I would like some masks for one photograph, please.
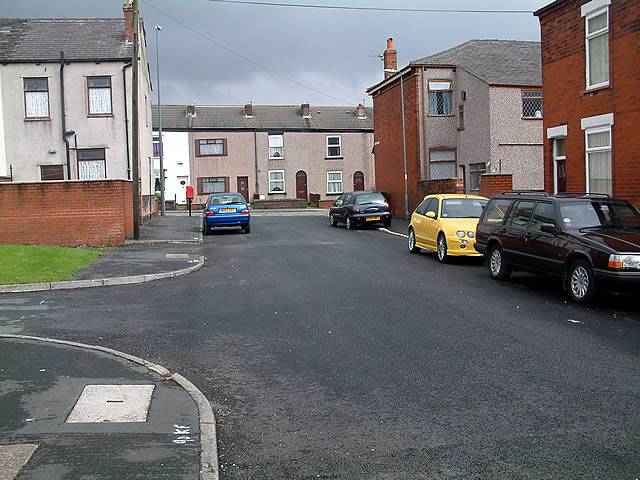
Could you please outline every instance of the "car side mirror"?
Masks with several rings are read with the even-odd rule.
[[[553,224],[542,224],[539,229],[543,232],[548,233],[553,235],[557,235],[559,232],[558,228]]]
[[[435,219],[436,217],[436,213],[433,211],[429,211],[424,215],[428,218]]]

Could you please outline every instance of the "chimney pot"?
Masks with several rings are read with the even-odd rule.
[[[252,102],[245,104],[244,109],[244,115],[246,118],[250,118],[253,117],[253,106]]]
[[[362,119],[366,118],[366,115],[365,106],[361,103],[357,105],[356,110],[357,118]]]
[[[310,104],[308,103],[303,103],[301,106],[301,111],[303,118],[309,118],[311,117],[310,108]]]
[[[397,52],[394,48],[394,43],[393,38],[389,37],[387,40],[387,47],[383,54],[384,66],[384,79],[388,78],[394,75],[397,71]]]
[[[133,17],[133,7],[132,3],[124,3],[122,9],[123,7],[125,30],[125,38],[127,42],[133,42],[134,38]]]

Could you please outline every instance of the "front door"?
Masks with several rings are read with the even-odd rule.
[[[237,189],[238,193],[241,193],[247,202],[250,202],[249,196],[248,177],[246,176],[238,176],[237,179]]]
[[[364,182],[364,176],[363,172],[359,171],[356,171],[353,177],[353,181],[354,191],[364,191],[365,187]]]
[[[566,173],[566,159],[555,159],[556,185],[556,193],[561,193],[566,192],[566,182],[567,178]]]
[[[307,187],[307,174],[303,171],[298,171],[296,174],[296,199],[302,199],[307,200],[308,196]]]

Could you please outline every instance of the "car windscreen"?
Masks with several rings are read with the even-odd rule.
[[[441,217],[444,218],[481,218],[480,217],[487,202],[486,200],[464,198],[460,199],[445,199],[442,203],[442,210]]]
[[[240,195],[235,195],[231,194],[229,195],[223,195],[211,197],[209,205],[212,206],[226,205],[239,204],[245,204],[244,198]]]
[[[581,202],[572,202],[563,204],[559,206],[564,229],[605,228],[634,229],[640,229],[640,214],[637,209],[630,204],[604,201],[585,201]]]
[[[379,193],[369,193],[365,194],[361,194],[356,196],[356,200],[358,205],[373,204],[382,204],[386,203],[385,197]]]

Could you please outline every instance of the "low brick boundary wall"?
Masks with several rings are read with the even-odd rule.
[[[305,199],[270,199],[268,200],[254,200],[252,204],[252,208],[257,210],[266,209],[284,209],[303,208],[307,208],[307,203]]]
[[[133,229],[133,213],[132,182],[124,180],[107,180],[103,181],[68,181],[0,183],[0,244],[26,244],[76,246],[82,245],[99,246],[124,244],[126,236],[131,234]]]
[[[449,178],[451,179],[431,180],[418,181],[419,188],[423,195],[435,194],[458,193],[464,193],[464,180],[456,178]]]
[[[479,194],[488,198],[496,194],[513,189],[512,174],[507,174],[487,173],[480,176],[480,183]]]

